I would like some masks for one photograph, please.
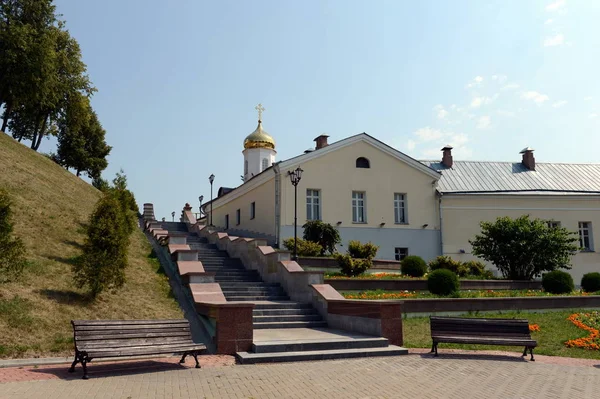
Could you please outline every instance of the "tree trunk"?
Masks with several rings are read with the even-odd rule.
[[[43,119],[41,128],[38,133],[37,136],[36,140],[32,141],[32,148],[36,151],[38,150],[42,140],[45,135],[46,125],[47,127],[48,116],[46,115]]]
[[[6,132],[7,124],[8,124],[9,116],[12,110],[12,103],[7,101],[3,117],[3,121],[2,126],[0,129],[0,131]]]
[[[76,173],[76,176],[79,177],[81,172],[80,172],[79,168]]]

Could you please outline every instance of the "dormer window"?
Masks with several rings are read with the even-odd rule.
[[[356,168],[370,168],[370,163],[368,159],[363,157],[360,157],[356,159]]]

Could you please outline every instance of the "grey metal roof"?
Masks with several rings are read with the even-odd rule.
[[[438,190],[443,193],[513,193],[520,192],[532,194],[540,194],[540,192],[573,193],[600,193],[600,164],[573,164],[551,163],[536,163],[536,171],[531,171],[521,163],[501,162],[455,161],[452,168],[448,168],[438,161],[420,161],[424,164],[442,173],[442,176],[438,183]]]

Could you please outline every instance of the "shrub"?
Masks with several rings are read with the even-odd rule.
[[[6,191],[0,190],[0,282],[4,282],[20,276],[26,264],[25,255],[25,246],[19,237],[13,237],[13,224],[11,223],[12,213],[11,207],[12,203]]]
[[[313,221],[308,221],[302,226],[304,229],[303,239],[309,241],[317,243],[322,246],[321,256],[328,252],[332,255],[335,251],[335,245],[341,242],[341,239],[338,230],[328,223],[324,223],[319,220],[311,220]]]
[[[544,290],[550,293],[555,294],[560,294],[569,293],[574,290],[574,285],[573,280],[570,274],[566,272],[558,270],[549,272],[543,275],[542,280],[542,286]]]
[[[427,279],[427,283],[428,289],[431,293],[437,295],[446,296],[451,295],[459,291],[459,283],[458,276],[453,272],[447,269],[437,269],[430,273]]]
[[[357,240],[351,240],[348,244],[348,253],[352,258],[367,259],[372,259],[375,257],[379,247],[375,245],[370,242],[363,244]]]
[[[402,274],[408,275],[412,277],[422,277],[427,271],[427,265],[425,261],[419,256],[412,255],[404,258],[401,262],[401,270]]]
[[[456,274],[460,276],[464,276],[468,275],[468,268],[461,262],[455,260],[448,256],[439,256],[433,260],[429,264],[429,268],[433,271],[441,269],[449,270]]]
[[[475,276],[484,276],[486,273],[486,266],[483,262],[475,260],[469,260],[471,261],[464,262],[463,265],[466,270],[468,275]]]
[[[600,291],[600,273],[596,272],[588,273],[583,276],[581,281],[581,285],[582,289],[586,292],[595,292]]]
[[[297,252],[298,256],[302,256],[313,257],[321,255],[322,251],[322,246],[317,243],[301,239],[297,239]],[[283,241],[284,246],[287,250],[292,251],[294,250],[294,238],[288,238]]]
[[[97,203],[94,211],[91,215],[82,254],[73,265],[74,276],[76,285],[80,288],[87,286],[93,299],[105,289],[118,288],[125,283],[125,275],[124,270],[127,264],[127,255],[129,243],[130,225],[129,216],[124,213],[118,200],[112,195],[105,195]]]
[[[354,277],[362,274],[372,266],[372,261],[369,259],[353,259],[350,255],[346,254],[335,254],[334,256],[337,261],[340,268],[342,274],[349,277]]]

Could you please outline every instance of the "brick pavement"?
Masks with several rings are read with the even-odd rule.
[[[115,365],[90,364],[90,380],[80,380],[81,374],[73,375],[64,372],[64,367],[48,366],[26,371],[30,373],[49,374],[55,377],[43,380],[0,383],[0,398],[41,398],[45,399],[79,397],[94,398],[328,398],[503,398],[596,398],[600,389],[600,360],[582,362],[578,365],[550,364],[544,363],[545,357],[539,357],[541,361],[528,363],[513,352],[507,355],[451,352],[443,354],[438,358],[418,353],[406,356],[244,366],[228,366],[230,360],[226,357],[205,365],[202,369],[178,366],[173,359],[166,361],[162,359],[123,363],[119,370],[114,370]]]

